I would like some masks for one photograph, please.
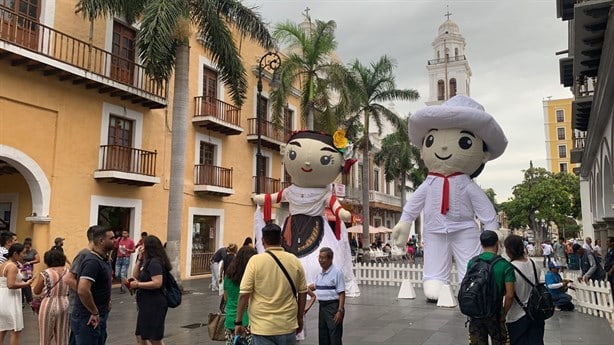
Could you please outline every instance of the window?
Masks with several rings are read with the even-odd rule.
[[[374,169],[373,186],[373,190],[375,191],[379,191],[379,169]]]
[[[265,120],[266,122],[268,118],[268,103],[269,101],[267,97],[261,96],[260,99],[258,106],[261,108],[257,110],[260,112],[258,113],[262,114],[262,118],[263,122],[262,123],[263,129],[267,127],[266,126]],[[262,133],[267,133],[263,131]]]
[[[562,172],[567,172],[567,163],[560,163],[559,166],[559,171]]]
[[[438,83],[438,100],[444,100],[445,98],[445,84],[443,80],[439,80]]]
[[[294,111],[290,109],[286,106],[284,109],[284,126],[286,130],[290,131],[294,130]]]
[[[442,57],[440,57],[440,53],[441,52],[437,51],[437,58],[438,60]]]
[[[0,18],[2,25],[0,28],[0,37],[27,47],[33,49],[38,49],[39,12],[40,0],[0,0],[0,7],[7,8],[11,11],[16,12],[19,17],[14,17],[10,13],[2,11],[2,18]]]
[[[565,121],[564,110],[562,109],[558,109],[555,111],[556,117],[556,122],[563,122]]]
[[[558,140],[565,140],[566,138],[565,132],[565,128],[557,128],[557,136]]]
[[[457,48],[453,49],[455,50],[455,60],[458,60],[459,53],[459,49]]]
[[[122,118],[115,115],[111,115],[109,120],[108,139],[108,145],[116,145],[126,147],[132,147],[133,127],[133,121],[128,119]]]
[[[449,80],[450,90],[450,94],[449,96],[450,98],[456,95],[457,89],[457,85],[456,80],[457,79],[453,78]]]
[[[558,149],[559,158],[566,158],[567,156],[567,152],[566,145],[560,145],[559,144]]]
[[[217,101],[218,79],[218,75],[216,71],[204,65],[203,66],[203,70],[202,97],[203,95],[201,114],[205,116],[217,116]]]
[[[215,145],[212,144],[207,142],[201,141],[200,143],[199,164],[214,165],[215,165]]]
[[[114,22],[113,27],[112,54],[113,54],[111,62],[111,78],[118,81],[129,84],[133,82],[135,54],[135,42],[136,32],[131,28],[118,22]]]
[[[260,158],[260,165],[259,163],[260,173],[259,172],[258,176],[266,177],[270,177],[269,174],[268,163],[269,157],[262,155]]]

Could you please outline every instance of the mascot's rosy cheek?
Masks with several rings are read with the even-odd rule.
[[[453,258],[458,272],[458,282],[462,281],[469,260],[481,252],[481,247],[479,242],[480,228],[475,221],[476,216],[483,225],[482,229],[498,231],[499,227],[494,207],[486,195],[472,179],[480,174],[486,162],[501,156],[507,145],[507,140],[501,128],[490,114],[486,113],[482,106],[469,97],[457,95],[441,105],[427,107],[413,114],[409,120],[409,138],[412,144],[421,147],[422,158],[430,173],[405,205],[399,223],[393,228],[393,236],[398,246],[403,246],[410,235],[411,224],[424,210],[424,217],[422,239],[424,243],[424,291],[428,301],[437,301],[442,285],[449,284]]]

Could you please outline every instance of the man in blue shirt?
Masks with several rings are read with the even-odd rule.
[[[320,251],[318,259],[322,270],[316,277],[315,283],[310,285],[309,289],[315,291],[319,305],[319,311],[318,334],[320,345],[341,345],[342,343],[345,296],[345,285],[343,271],[332,265],[333,259],[333,252],[331,248],[323,247]]]
[[[570,286],[571,281],[562,279],[559,273],[560,266],[555,265],[551,262],[549,265],[549,270],[545,276],[545,283],[551,294],[553,299],[554,305],[562,310],[567,311],[571,311],[574,309],[574,305],[571,301],[572,297],[568,294],[566,292],[568,288],[574,288]]]

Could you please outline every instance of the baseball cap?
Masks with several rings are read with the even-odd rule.
[[[481,233],[480,238],[480,243],[484,246],[492,246],[496,244],[499,238],[497,233],[491,230],[486,230]]]
[[[55,244],[57,245],[64,241],[66,239],[61,237],[56,237],[54,241]]]
[[[550,269],[555,268],[560,269],[561,266],[559,265],[554,264],[553,262],[549,262],[548,264],[548,268]]]

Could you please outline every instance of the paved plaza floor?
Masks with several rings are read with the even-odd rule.
[[[344,323],[344,343],[348,345],[375,344],[430,344],[434,345],[455,344],[467,344],[467,330],[464,326],[466,319],[457,308],[439,308],[433,304],[428,304],[423,297],[421,289],[415,289],[418,296],[415,300],[397,300],[398,287],[375,286],[361,285],[361,297],[348,299],[346,305],[346,317]],[[209,344],[224,344],[209,340],[206,324],[208,313],[217,310],[220,296],[207,290],[210,279],[184,280],[184,287],[193,293],[184,295],[183,303],[179,308],[170,309],[166,321],[166,333],[165,344],[170,345]],[[567,312],[557,311],[553,317],[546,321],[545,344],[550,345],[567,345],[576,344],[609,345],[614,344],[614,333],[607,320],[576,312]],[[108,327],[108,344],[115,345],[135,344],[134,331],[137,311],[134,298],[127,294],[119,294],[119,288],[113,288],[113,306]],[[38,343],[38,321],[29,309],[24,309],[25,328],[22,335],[22,344],[31,345]],[[307,345],[317,344],[317,305],[306,316],[307,339],[300,344]]]

